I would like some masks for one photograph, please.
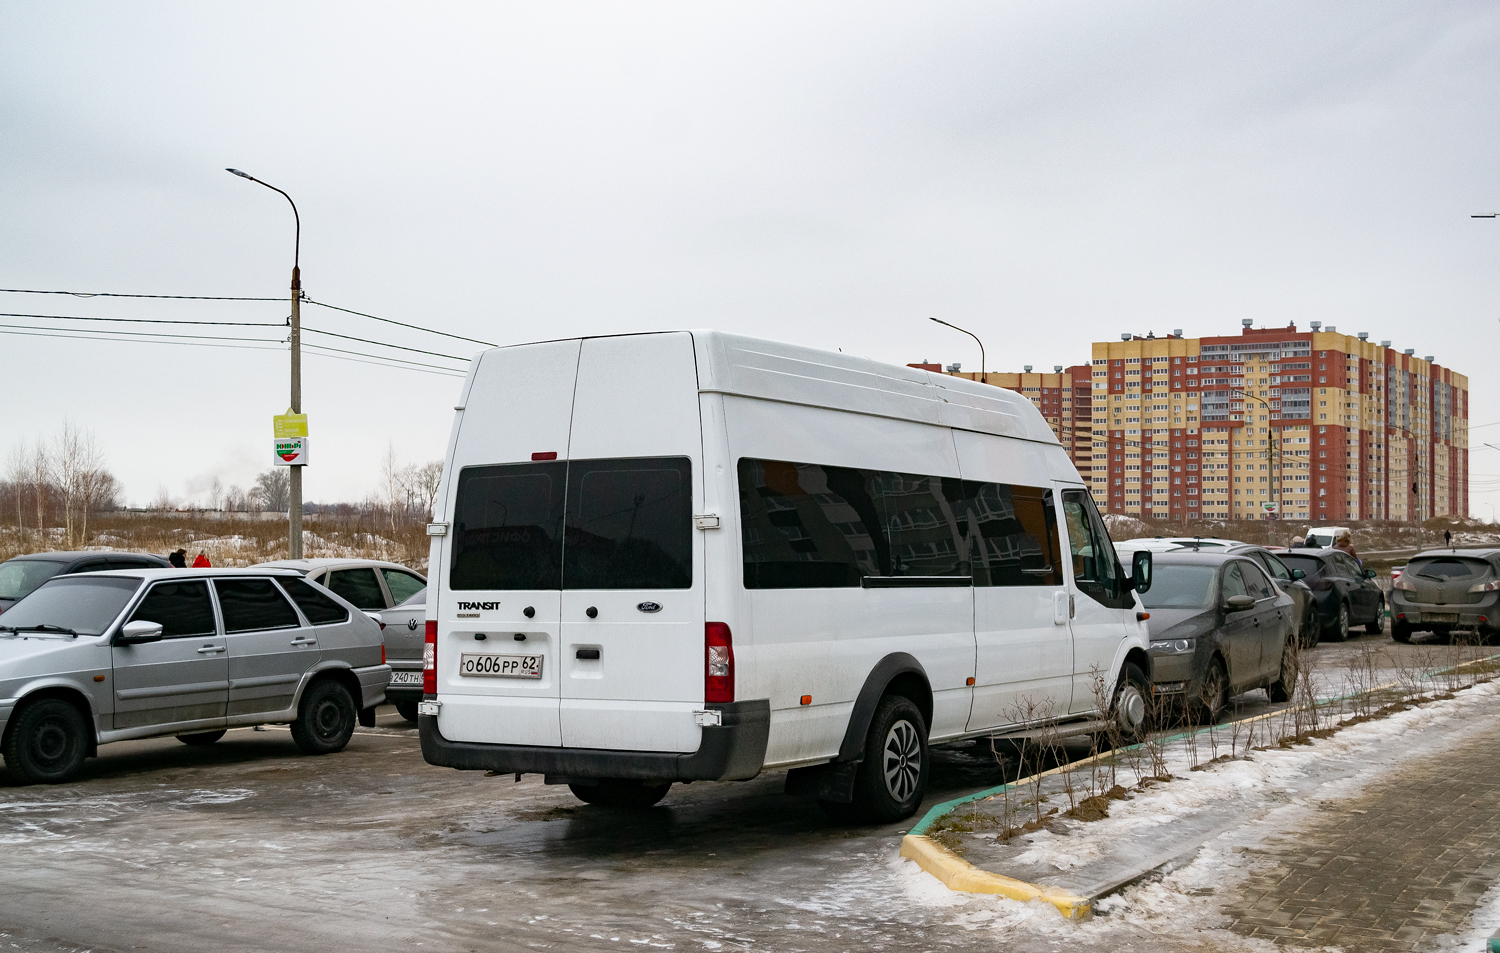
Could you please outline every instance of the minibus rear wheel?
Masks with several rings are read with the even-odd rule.
[[[848,804],[821,803],[825,812],[835,819],[874,823],[888,823],[913,815],[922,802],[929,775],[929,755],[927,726],[920,710],[911,700],[903,696],[887,695],[881,699],[872,718],[865,740],[863,757],[856,775],[852,802]]]

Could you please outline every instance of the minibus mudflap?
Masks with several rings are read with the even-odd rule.
[[[419,730],[424,759],[431,764],[466,770],[490,770],[501,774],[536,773],[567,778],[609,778],[676,781],[713,780],[746,780],[757,776],[764,762],[770,723],[770,706],[768,698],[740,702],[705,705],[707,709],[720,711],[722,724],[703,727],[700,748],[691,754],[679,753],[510,745],[449,741],[440,734],[437,716],[419,715]]]

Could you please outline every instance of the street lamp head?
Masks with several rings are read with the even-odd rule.
[[[226,168],[226,171],[230,172],[234,175],[254,181],[254,177],[240,170],[232,168]]]

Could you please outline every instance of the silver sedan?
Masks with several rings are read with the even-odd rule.
[[[288,722],[297,745],[310,754],[332,753],[345,747],[358,720],[373,723],[373,707],[383,701],[390,676],[378,623],[330,591],[288,570],[149,569],[57,577],[8,609],[0,623],[0,734],[6,767],[18,780],[52,784],[70,779],[101,743],[172,734],[188,745],[212,744],[231,727]]]

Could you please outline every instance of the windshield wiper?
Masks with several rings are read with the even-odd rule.
[[[4,626],[3,628],[13,633],[28,632],[36,632],[64,634],[77,638],[80,634],[72,629],[51,624],[39,624],[27,626]]]

